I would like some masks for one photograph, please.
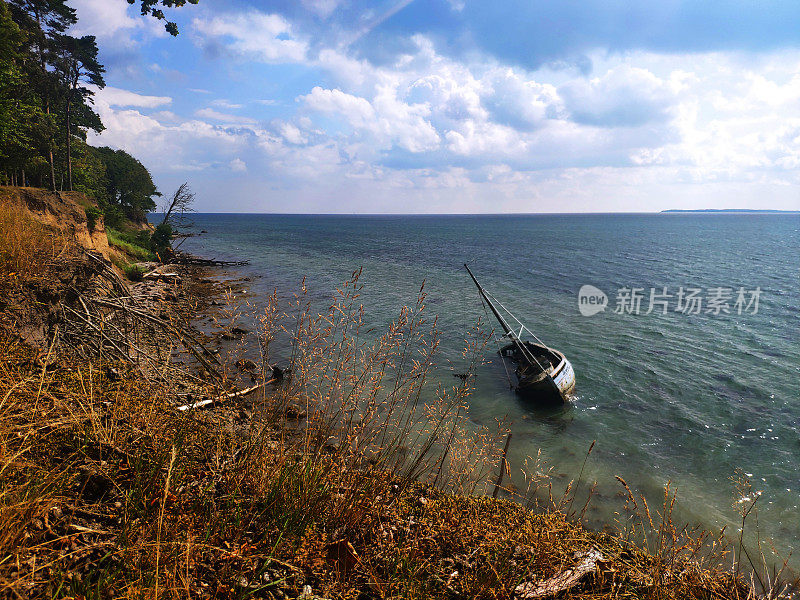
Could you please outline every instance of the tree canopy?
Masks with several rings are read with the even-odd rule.
[[[117,207],[128,218],[136,220],[143,220],[147,212],[152,211],[156,206],[154,198],[161,195],[157,190],[147,169],[136,159],[125,151],[104,147],[94,149],[105,171],[103,197],[110,207]]]
[[[94,90],[104,87],[104,66],[99,62],[96,38],[91,35],[76,37],[69,35],[69,28],[77,22],[76,11],[63,0],[0,0],[0,183],[46,186],[54,190],[79,190],[93,196],[104,210],[109,221],[125,218],[140,220],[155,207],[154,197],[160,196],[150,174],[141,162],[124,151],[107,148],[94,148],[86,144],[87,131],[101,132],[104,127],[93,106]],[[142,0],[142,11],[163,19],[159,6],[180,6],[192,0]]]
[[[157,19],[166,21],[165,26],[166,31],[174,36],[178,35],[179,31],[176,23],[171,21],[166,20],[166,17],[163,11],[159,6],[170,8],[183,6],[188,3],[191,4],[198,4],[200,0],[127,0],[129,4],[133,5],[139,2],[141,9],[141,14],[153,16]]]
[[[101,131],[103,126],[92,105],[93,89],[85,86],[89,83],[99,88],[104,87],[103,68],[98,59],[98,50],[94,36],[72,37],[66,31],[77,22],[76,11],[61,0],[0,0],[0,73],[0,113],[3,118],[0,127],[0,180],[23,184],[34,182],[55,189],[72,189],[72,147],[76,140],[85,140],[87,131]]]

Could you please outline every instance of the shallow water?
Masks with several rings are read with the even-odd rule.
[[[296,290],[303,275],[316,297],[325,298],[356,269],[363,266],[364,300],[370,324],[388,324],[402,305],[413,302],[424,279],[429,311],[438,315],[443,337],[440,361],[457,369],[466,332],[484,312],[476,291],[462,265],[467,261],[485,287],[547,343],[563,351],[572,362],[577,376],[577,394],[564,410],[537,411],[510,392],[504,370],[490,346],[485,354],[492,362],[481,367],[469,402],[472,421],[486,425],[504,417],[513,422],[512,465],[541,450],[562,484],[577,476],[592,440],[598,440],[584,473],[584,481],[598,481],[598,492],[589,515],[597,524],[608,521],[620,507],[616,474],[656,501],[665,482],[671,481],[680,497],[677,519],[734,531],[738,528],[731,477],[741,470],[764,495],[759,501],[761,530],[783,554],[800,548],[800,371],[798,258],[800,254],[800,218],[796,215],[679,214],[637,215],[441,216],[311,216],[198,214],[194,228],[208,233],[187,240],[182,248],[211,258],[251,261],[241,272],[252,277],[247,296],[253,301],[277,288],[286,295]],[[726,313],[688,315],[674,310],[679,287],[702,289],[704,298],[712,287],[733,288]],[[608,294],[609,308],[588,318],[578,311],[578,290],[589,283]],[[614,313],[619,288],[644,288],[640,315]],[[739,314],[734,305],[738,288],[761,289],[757,314],[751,308]],[[651,287],[660,292],[665,285],[671,295],[666,316],[659,306],[647,315]]]

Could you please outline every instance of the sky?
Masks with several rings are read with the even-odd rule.
[[[760,0],[634,2],[621,0],[368,0],[200,0],[199,5],[165,11],[180,27],[180,36],[171,38],[156,19],[142,17],[125,0],[70,0],[80,19],[72,34],[96,34],[108,86],[96,92],[95,107],[107,128],[88,142],[123,149],[137,157],[151,172],[164,195],[186,180],[197,194],[197,209],[206,212],[348,213],[454,213],[645,212],[676,208],[800,209],[800,2]]]

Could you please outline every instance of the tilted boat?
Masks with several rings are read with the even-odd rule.
[[[575,387],[575,375],[571,364],[564,354],[543,344],[512,314],[495,300],[511,318],[520,325],[519,332],[514,331],[490,298],[490,294],[482,287],[467,265],[465,264],[466,269],[477,287],[482,298],[500,324],[509,343],[500,349],[500,355],[516,364],[515,372],[517,379],[516,391],[519,395],[539,403],[565,403]],[[529,332],[538,343],[521,339],[525,331]]]

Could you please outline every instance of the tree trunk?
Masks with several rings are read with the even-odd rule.
[[[33,10],[35,18],[42,36],[37,43],[40,66],[43,73],[47,72],[43,50],[44,32],[42,25],[42,15],[34,4]],[[48,138],[48,154],[50,170],[50,181],[52,191],[56,191],[56,182],[54,166],[53,149],[53,138],[51,134]],[[49,91],[46,87],[45,92],[45,112],[49,117],[50,113],[50,104]]]
[[[26,185],[26,181],[25,170],[23,169],[21,169],[22,186],[25,187]]]
[[[50,177],[50,182],[52,191],[56,191],[56,182],[54,166],[54,161],[52,149],[52,144],[49,149],[49,155]]]
[[[71,93],[70,91],[67,95],[66,108],[66,140],[67,160],[68,182],[68,190],[73,192],[71,157],[71,136],[70,115]]]
[[[51,135],[48,140],[48,153],[50,170],[51,186],[52,191],[56,191],[56,182],[54,166],[53,147],[53,139]],[[46,101],[46,114],[49,115],[50,111],[49,98]]]

